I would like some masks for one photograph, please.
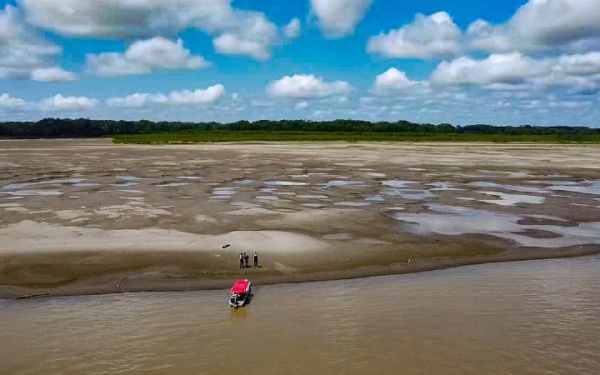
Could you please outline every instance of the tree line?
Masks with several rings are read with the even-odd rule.
[[[299,120],[288,120],[274,121],[264,120],[252,122],[242,121],[224,124],[215,122],[154,122],[145,120],[137,121],[128,121],[47,118],[36,122],[0,122],[0,137],[15,138],[106,137],[120,135],[175,133],[230,132],[306,132],[337,133],[419,133],[452,134],[509,135],[545,135],[568,136],[600,135],[600,128],[561,126],[496,126],[481,124],[462,126],[455,126],[446,123],[440,124],[414,123],[408,121],[386,122],[373,122],[354,120],[317,121]]]

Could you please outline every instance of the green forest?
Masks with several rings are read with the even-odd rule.
[[[600,129],[584,127],[554,126],[496,126],[480,124],[465,126],[454,126],[450,124],[422,124],[405,121],[389,122],[373,122],[352,120],[318,121],[293,120],[269,121],[263,120],[254,122],[242,121],[225,124],[210,122],[199,123],[179,122],[123,121],[79,119],[60,119],[48,118],[37,122],[0,122],[0,138],[11,138],[112,137],[116,143],[143,143],[147,144],[176,143],[262,141],[464,141],[578,143],[600,143]]]

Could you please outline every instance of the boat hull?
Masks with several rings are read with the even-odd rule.
[[[230,307],[236,308],[243,307],[248,302],[251,295],[251,288],[250,283],[247,279],[245,280],[240,280],[236,282],[234,286],[231,290],[231,293],[229,303]]]
[[[249,298],[250,294],[250,292],[249,292],[243,297],[239,297],[236,302],[231,297],[229,303],[230,307],[237,308],[245,306]]]

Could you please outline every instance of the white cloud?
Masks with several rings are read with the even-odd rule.
[[[62,49],[58,46],[48,43],[37,36],[35,30],[24,23],[22,18],[22,14],[17,8],[7,5],[4,9],[0,9],[0,79],[25,79],[30,78],[32,70],[44,68],[52,68],[54,64],[53,61],[57,55],[62,54]]]
[[[86,69],[89,73],[107,77],[114,77],[134,75],[148,74],[152,72],[152,67],[127,60],[123,54],[113,53],[103,53],[98,55],[92,54],[86,55]]]
[[[10,108],[21,107],[22,107],[28,104],[25,100],[18,98],[11,97],[9,94],[5,93],[1,95],[0,96],[0,107]]]
[[[155,102],[155,96],[147,93],[137,93],[121,98],[111,98],[107,100],[107,105],[111,107],[132,108],[141,108],[146,107]]]
[[[75,80],[76,76],[74,73],[66,71],[61,68],[57,67],[51,67],[49,68],[42,68],[36,69],[31,72],[31,80],[41,82],[69,81]]]
[[[533,42],[549,45],[563,45],[590,37],[597,37],[600,33],[600,0],[530,0],[527,4],[520,8],[515,15],[509,22],[511,27],[517,35],[529,38]]]
[[[389,58],[410,58],[429,59],[437,57],[453,57],[465,52],[482,50],[492,53],[527,52],[525,53],[540,52],[551,54],[585,52],[600,49],[600,0],[530,0],[519,9],[507,23],[496,25],[480,19],[472,23],[464,33],[446,12],[436,13],[430,16],[417,15],[414,23],[371,38],[367,47],[369,53],[380,54]]]
[[[279,80],[270,83],[267,87],[267,94],[273,97],[282,98],[303,99],[319,97],[325,97],[339,95],[349,95],[353,90],[349,83],[344,81],[337,81],[329,83],[324,81],[322,78],[318,78],[313,75],[296,75],[292,76],[286,76]]]
[[[124,97],[111,98],[107,100],[107,105],[111,107],[132,108],[141,108],[150,106],[155,104],[184,106],[201,105],[207,106],[212,105],[225,95],[225,86],[218,84],[205,89],[198,89],[194,91],[185,90],[177,91],[173,91],[167,95],[159,94],[137,93]]]
[[[218,38],[224,35],[232,35],[244,42],[239,45],[260,44],[262,49],[270,52],[271,47],[278,44],[278,28],[262,13],[231,8],[231,0],[118,0],[19,0],[20,5],[26,10],[29,21],[36,25],[67,36],[123,38],[145,36],[162,31],[176,32],[192,27],[202,30]],[[243,53],[238,49],[234,50],[231,44],[222,49],[223,53]],[[218,42],[223,47],[223,39]]]
[[[488,22],[483,20],[477,20],[468,27],[466,34],[468,46],[470,50],[479,50],[497,52],[509,52],[514,50],[513,44],[506,31],[506,27],[502,26],[494,26]]]
[[[131,45],[125,53],[125,59],[154,68],[173,69],[183,69],[196,70],[205,68],[209,65],[202,56],[193,56],[188,49],[183,47],[183,42],[180,38],[176,43],[167,39],[160,37],[156,37],[148,40],[139,41]]]
[[[0,10],[0,40],[3,44],[7,43],[11,40],[21,37],[22,33],[19,27],[19,23],[18,18],[19,18],[18,11],[14,6],[7,5],[4,9]]]
[[[43,100],[41,104],[42,109],[52,111],[81,111],[88,110],[97,106],[98,102],[96,100],[85,97],[64,97],[60,94],[57,94],[56,96]]]
[[[244,16],[238,18],[236,27],[230,27],[220,36],[213,40],[213,44],[217,52],[222,54],[243,55],[248,55],[257,60],[262,61],[269,59],[272,54],[271,47],[279,43],[279,32],[276,26],[266,18],[264,14],[256,12],[244,12]]]
[[[444,84],[477,85],[506,84],[511,85],[524,84],[528,78],[541,74],[539,67],[534,60],[519,53],[511,53],[513,54],[493,55],[483,60],[478,60],[468,57],[462,57],[449,62],[441,62],[432,74],[430,79],[433,84],[444,85]]]
[[[271,53],[265,44],[256,41],[251,39],[247,39],[235,34],[224,34],[212,40],[213,41],[213,45],[216,51],[221,54],[238,55],[248,55],[259,61],[263,61],[268,59],[271,57]]]
[[[368,52],[374,54],[380,54],[386,57],[393,58],[410,58],[429,59],[441,56],[453,56],[457,55],[461,52],[462,32],[453,21],[451,16],[445,12],[439,12],[428,16],[417,14],[413,24],[406,25],[398,29],[392,30],[386,34],[383,33],[370,39],[367,48]]]
[[[181,91],[174,91],[169,94],[168,99],[168,104],[181,105],[212,105],[225,94],[225,86],[218,84],[205,89],[198,89],[194,91],[183,90]]]
[[[303,102],[300,102],[295,105],[295,109],[301,110],[305,109],[309,107],[309,103],[305,101],[301,101]]]
[[[118,0],[17,0],[26,13],[30,22],[63,35],[93,37],[107,37],[118,38],[145,35],[151,30],[162,29],[179,30],[191,26],[207,30],[215,30],[232,25],[236,19],[235,10],[230,7],[231,0]]]
[[[184,48],[181,38],[176,42],[160,37],[155,38],[135,42],[126,50],[124,54],[112,53],[105,53],[96,55],[92,54],[88,55],[86,59],[86,67],[89,72],[102,76],[119,76],[147,74],[156,69],[187,70],[200,70],[212,65],[201,56],[192,55],[188,49]]]
[[[310,0],[311,8],[312,13],[317,17],[319,26],[325,37],[334,39],[344,37],[353,34],[355,28],[364,17],[371,6],[373,0]]]
[[[418,88],[424,88],[428,85],[424,82],[412,81],[407,77],[406,73],[395,68],[390,68],[390,69],[376,77],[374,88],[374,94],[385,95],[390,94],[394,92]]]
[[[482,60],[475,59],[468,57],[462,57],[449,62],[441,62],[430,77],[431,83],[438,86],[465,85],[473,85],[496,89],[513,89],[518,88],[527,89],[557,87],[564,87],[578,89],[600,89],[600,53],[577,54],[550,58],[536,59],[515,52],[507,54],[494,54]]]
[[[600,74],[600,52],[594,52],[585,54],[565,55],[558,57],[556,68],[566,74],[586,76]]]
[[[289,24],[285,25],[284,29],[284,33],[285,37],[289,39],[293,39],[299,37],[301,34],[301,23],[299,19],[295,18],[291,20]]]
[[[584,47],[590,39],[598,40],[600,36],[600,0],[530,0],[518,10],[515,14],[507,23],[495,26],[481,20],[476,21],[469,29],[468,34],[472,47],[493,52],[502,52],[519,50],[526,51],[544,49],[555,52],[557,47],[568,46],[576,49]]]

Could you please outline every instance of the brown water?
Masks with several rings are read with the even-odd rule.
[[[227,291],[127,294],[0,302],[0,374],[365,374],[599,374],[600,367],[600,257],[484,265],[421,274],[318,283],[257,287],[251,306],[235,311],[227,306]]]

